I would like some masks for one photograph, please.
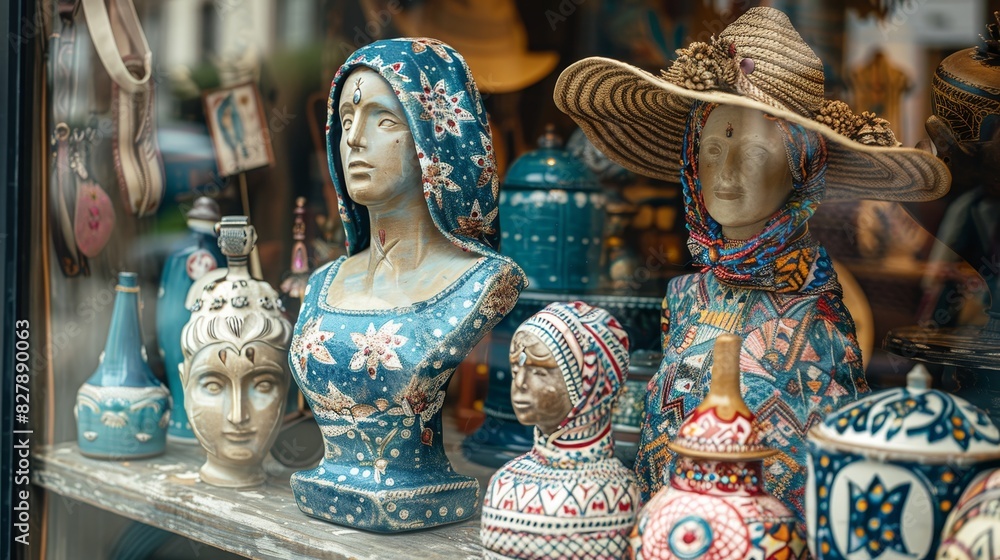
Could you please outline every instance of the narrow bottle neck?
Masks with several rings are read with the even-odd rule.
[[[131,386],[140,386],[148,383],[149,370],[142,356],[143,347],[139,314],[139,295],[137,289],[127,288],[123,290],[118,288],[104,352],[104,356],[101,368],[108,384]]]
[[[249,268],[249,256],[245,255],[239,256],[227,256],[227,268],[226,279],[231,281],[238,280],[247,280],[251,279]]]

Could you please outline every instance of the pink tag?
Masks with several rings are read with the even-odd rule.
[[[86,257],[96,257],[103,249],[109,240],[115,223],[115,216],[111,200],[103,189],[94,182],[86,181],[78,184],[74,225],[77,247]]]

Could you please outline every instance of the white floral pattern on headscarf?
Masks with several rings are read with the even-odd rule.
[[[370,244],[370,226],[367,208],[352,201],[346,191],[338,147],[342,136],[336,103],[348,75],[357,67],[367,67],[377,72],[389,83],[403,107],[415,144],[422,173],[423,192],[436,227],[457,246],[484,255],[494,255],[499,243],[497,211],[500,178],[497,174],[491,133],[479,91],[465,61],[458,52],[440,41],[423,38],[401,38],[378,41],[357,50],[337,72],[332,82],[328,106],[327,136],[330,173],[338,195],[339,208],[346,233],[348,255],[354,255]]]

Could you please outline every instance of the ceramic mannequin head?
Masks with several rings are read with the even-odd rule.
[[[261,484],[265,479],[262,463],[275,439],[283,416],[290,377],[287,356],[292,327],[280,312],[277,293],[267,283],[249,278],[245,261],[255,238],[252,226],[236,224],[232,233],[223,230],[219,245],[229,258],[229,267],[193,286],[192,291],[201,291],[201,296],[193,303],[191,318],[182,331],[181,343],[185,362],[179,366],[185,395],[185,408],[195,435],[207,452],[207,461],[201,470],[201,480],[217,486],[238,487]]]
[[[424,213],[426,204],[420,186],[421,172],[416,149],[403,107],[389,83],[369,67],[358,67],[348,74],[345,87],[341,90],[337,113],[342,131],[339,147],[347,194],[356,202],[370,208],[374,206],[414,207]]]
[[[701,182],[703,199],[708,212],[722,227],[723,234],[729,239],[746,239],[760,232],[768,220],[785,205],[792,190],[792,179],[783,137],[774,121],[755,109],[720,104],[711,112],[702,131],[700,142],[698,174]]]
[[[522,424],[536,424],[536,449],[539,431],[548,445],[557,450],[567,442],[576,449],[576,460],[586,455],[580,441],[590,441],[594,456],[603,456],[612,446],[609,429],[612,410],[628,370],[628,338],[620,324],[606,311],[576,300],[571,303],[554,303],[527,319],[513,334],[510,355],[512,379],[511,395],[516,415]]]
[[[372,245],[372,214],[383,209],[366,189],[382,179],[379,191],[407,184],[417,192],[405,192],[407,204],[421,198],[425,214],[429,214],[437,230],[452,244],[470,253],[492,255],[500,242],[495,222],[500,183],[487,115],[473,77],[462,56],[446,44],[430,38],[401,38],[378,41],[359,49],[341,67],[334,78],[329,99],[330,112],[327,127],[330,173],[338,196],[346,237],[347,252],[352,256]],[[376,101],[380,101],[382,111],[373,111]],[[392,123],[382,122],[390,114]],[[359,161],[352,170],[352,160]]]
[[[513,336],[510,351],[510,360],[512,380],[511,385],[512,402],[516,416],[519,422],[526,425],[537,425],[544,434],[549,435],[556,431],[573,407],[563,375],[550,349],[535,335],[526,331],[519,331]]]
[[[696,263],[711,269],[720,280],[729,283],[794,291],[803,287],[801,282],[777,276],[774,262],[778,256],[809,244],[807,222],[825,195],[828,154],[827,141],[818,133],[790,120],[773,118],[760,111],[695,101],[688,115],[683,140],[681,179],[685,200],[685,216],[689,232],[688,247]],[[824,285],[835,277],[829,258],[813,250],[805,260],[818,271],[810,274],[810,288]]]

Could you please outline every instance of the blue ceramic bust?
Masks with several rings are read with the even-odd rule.
[[[307,285],[290,352],[291,370],[325,437],[325,455],[318,467],[293,474],[291,483],[298,506],[309,516],[380,533],[414,529],[459,521],[474,515],[480,496],[477,480],[454,472],[442,446],[441,410],[449,377],[475,344],[512,308],[527,280],[516,264],[496,252],[498,181],[487,117],[475,84],[462,57],[448,46],[430,39],[401,39],[376,42],[354,53],[333,79],[329,102],[328,143],[331,176],[337,190],[349,255],[316,270]]]

